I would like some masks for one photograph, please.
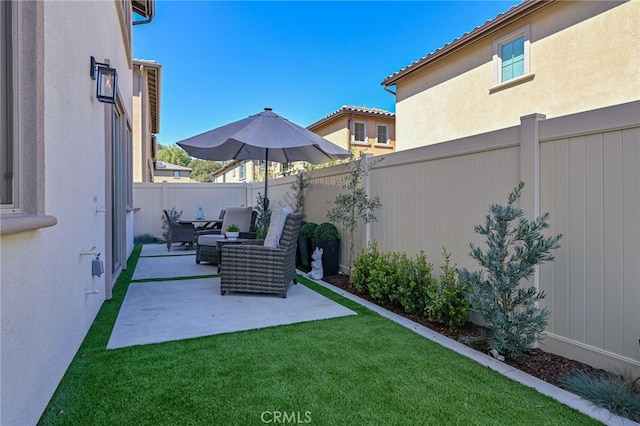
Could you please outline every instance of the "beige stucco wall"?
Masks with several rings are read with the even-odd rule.
[[[536,112],[544,114],[550,118],[640,99],[640,0],[633,0],[625,3],[611,2],[556,2],[504,29],[401,80],[396,87],[397,94],[396,115],[398,151],[519,124],[520,117]],[[495,40],[524,26],[529,25],[531,44],[531,71],[534,75],[532,80],[493,93],[489,90],[494,86],[493,44]]]
[[[101,62],[108,59],[119,72],[118,89],[127,115],[131,118],[132,102],[132,81],[116,8],[118,1],[96,2],[41,2],[37,21],[43,24],[37,35],[44,44],[44,116],[25,119],[28,125],[42,119],[44,136],[44,168],[45,212],[57,218],[56,226],[37,230],[2,235],[0,247],[1,323],[1,379],[0,424],[5,425],[25,425],[36,424],[83,339],[105,298],[105,274],[98,278],[91,275],[91,256],[80,256],[81,252],[94,247],[104,255],[108,252],[106,214],[96,210],[106,205],[106,154],[109,144],[106,140],[106,117],[111,114],[111,108],[95,99],[96,82],[89,77],[90,56]],[[19,90],[35,90],[28,83]],[[125,220],[132,225],[131,213]]]
[[[313,128],[313,132],[319,135],[333,143],[347,150],[362,151],[375,155],[385,154],[394,151],[396,142],[395,137],[396,133],[395,128],[395,120],[384,117],[379,117],[354,113],[352,117],[349,115],[342,115]],[[350,121],[351,120],[365,122],[367,131],[368,144],[353,144],[351,140]],[[390,143],[387,145],[381,145],[376,143],[377,124],[384,124],[388,126]]]

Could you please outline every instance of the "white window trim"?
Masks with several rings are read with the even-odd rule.
[[[354,145],[369,145],[368,131],[367,127],[367,123],[366,121],[358,120],[354,120],[352,125],[351,134],[351,143]],[[357,123],[365,125],[364,126],[364,141],[358,141],[354,138],[356,137],[355,127]]]
[[[506,35],[498,39],[493,42],[493,54],[494,76],[493,87],[491,88],[491,92],[505,88],[524,81],[529,81],[534,76],[531,74],[530,61],[530,34],[529,25],[525,26]],[[524,39],[524,74],[513,79],[503,82],[501,81],[502,65],[502,59],[500,53],[502,46],[522,36]]]

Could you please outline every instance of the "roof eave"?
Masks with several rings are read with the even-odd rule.
[[[435,51],[413,64],[384,79],[380,85],[387,87],[395,85],[398,81],[411,74],[469,45],[485,38],[497,31],[530,14],[554,2],[556,0],[528,0],[490,21]]]

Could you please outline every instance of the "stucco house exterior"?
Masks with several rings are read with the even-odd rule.
[[[528,0],[467,33],[384,79],[382,86],[396,94],[397,151],[487,132],[520,124],[520,117],[535,113],[544,114],[547,119],[640,100],[640,4],[639,0],[621,1],[568,1]]]
[[[395,114],[381,109],[344,105],[340,109],[306,127],[310,130],[337,145],[347,150],[351,150],[355,152],[364,151],[375,156],[395,151]]]
[[[186,183],[195,182],[190,177],[192,170],[191,168],[160,161],[155,161],[155,168],[153,172],[154,182],[161,182],[165,181],[169,183]]]
[[[0,1],[0,65],[0,98],[2,113],[2,203],[0,215],[0,425],[25,425],[36,424],[103,303],[107,299],[133,248],[132,162],[133,150],[133,82],[132,35],[134,23],[149,23],[154,17],[154,0],[112,0],[81,2],[49,1]],[[98,67],[92,67],[92,59],[117,71],[117,84],[100,76]],[[97,83],[117,95],[114,104],[98,101]],[[104,274],[92,275],[92,262],[98,254],[104,265]]]
[[[133,59],[133,115],[133,182],[153,182],[156,152],[156,136],[160,131],[160,118],[162,66],[153,60]]]

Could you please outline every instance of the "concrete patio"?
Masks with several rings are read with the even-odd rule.
[[[204,262],[199,265],[195,263],[194,250],[179,246],[168,253],[165,245],[145,245],[143,249],[112,332],[107,348],[112,349],[136,345],[149,344],[280,325],[332,318],[356,313],[302,285],[290,285],[286,299],[275,295],[240,293],[227,293],[224,297],[220,293],[220,280],[215,266]]]

